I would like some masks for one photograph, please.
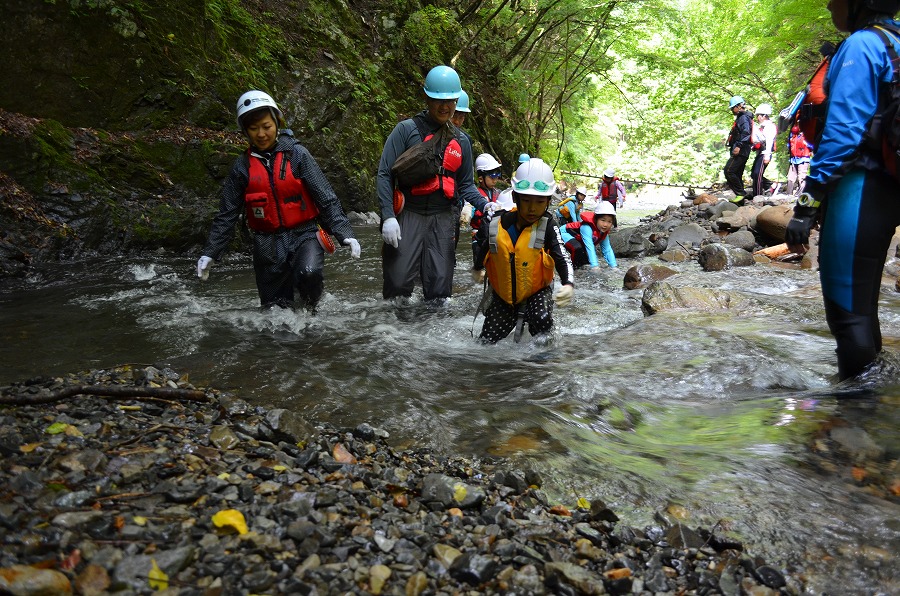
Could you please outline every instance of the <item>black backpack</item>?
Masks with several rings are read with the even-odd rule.
[[[448,122],[433,133],[426,129],[424,118],[417,114],[413,119],[418,129],[423,142],[408,149],[398,156],[391,169],[392,176],[399,187],[408,188],[424,182],[436,176],[442,171],[444,150],[455,135],[454,126]]]
[[[879,100],[880,106],[873,119],[867,134],[869,145],[876,153],[880,152],[882,159],[887,170],[896,180],[900,181],[900,172],[897,167],[900,162],[900,59],[890,36],[900,37],[900,31],[893,24],[881,23],[868,28],[877,34],[884,44],[892,64],[893,73],[891,82],[883,89]]]

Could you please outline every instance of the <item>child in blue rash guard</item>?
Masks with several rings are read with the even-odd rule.
[[[616,211],[611,202],[605,201],[600,201],[593,212],[582,212],[580,221],[567,224],[561,229],[561,236],[570,255],[575,268],[588,265],[594,270],[599,268],[599,261],[596,248],[599,246],[601,253],[609,266],[614,268],[618,265],[608,237],[609,233],[616,225]]]
[[[483,280],[486,272],[491,286],[491,301],[485,312],[485,319],[480,338],[485,343],[495,343],[506,337],[516,327],[515,341],[519,340],[526,321],[532,337],[549,334],[553,327],[551,291],[555,271],[559,274],[562,285],[553,298],[558,306],[568,305],[574,293],[572,265],[561,239],[555,219],[547,210],[556,185],[551,168],[539,158],[532,158],[518,167],[512,180],[513,196],[516,206],[515,211],[501,211],[486,220],[477,233],[473,279],[479,282]]]

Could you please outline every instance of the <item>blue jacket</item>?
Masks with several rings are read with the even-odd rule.
[[[879,155],[862,147],[869,125],[879,106],[879,94],[892,79],[893,71],[887,50],[877,33],[867,30],[858,30],[842,43],[830,63],[826,78],[828,94],[826,118],[822,136],[812,160],[805,190],[820,199],[830,190],[834,189],[840,179],[851,168],[877,170],[884,168]],[[894,46],[900,53],[900,40],[894,39]],[[897,21],[887,21],[899,25]]]

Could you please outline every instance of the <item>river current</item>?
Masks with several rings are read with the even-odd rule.
[[[24,282],[0,294],[0,384],[83,369],[156,364],[189,373],[192,383],[226,389],[253,403],[290,408],[310,419],[347,427],[366,422],[389,431],[393,443],[479,457],[506,457],[514,467],[537,469],[552,500],[573,506],[578,497],[603,499],[630,526],[650,525],[660,513],[737,538],[770,563],[806,576],[813,593],[900,594],[900,505],[852,479],[852,463],[869,448],[896,464],[900,447],[900,356],[900,299],[886,279],[881,304],[882,327],[888,351],[887,363],[852,387],[834,386],[834,345],[826,327],[816,273],[767,265],[707,274],[693,262],[669,265],[680,273],[666,281],[674,285],[726,289],[747,298],[742,308],[713,313],[682,311],[644,317],[640,308],[642,290],[623,290],[623,274],[632,265],[658,259],[621,259],[617,269],[603,268],[597,276],[579,270],[573,306],[555,311],[556,333],[551,345],[535,345],[526,332],[520,345],[510,338],[492,347],[475,342],[483,317],[473,317],[483,289],[470,280],[471,251],[464,239],[459,246],[454,296],[448,308],[433,310],[416,301],[401,307],[381,300],[380,237],[374,226],[358,229],[364,256],[352,261],[346,249],[326,258],[326,292],[317,315],[281,310],[260,312],[249,255],[233,254],[214,266],[206,283],[195,278],[195,260],[163,254],[67,263],[39,268]],[[835,426],[849,429],[856,442],[845,455],[822,447]]]

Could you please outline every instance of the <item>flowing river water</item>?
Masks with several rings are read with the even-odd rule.
[[[552,500],[573,505],[578,497],[601,498],[631,526],[651,525],[659,511],[734,537],[771,563],[805,576],[813,593],[900,594],[900,509],[896,501],[874,493],[851,477],[853,458],[871,450],[896,463],[900,446],[900,371],[888,363],[867,379],[865,393],[833,385],[834,345],[825,325],[817,277],[813,272],[764,265],[715,273],[702,272],[695,262],[671,265],[680,272],[667,280],[674,285],[726,289],[748,298],[740,309],[711,313],[684,311],[644,317],[640,308],[642,290],[622,290],[623,273],[632,265],[658,259],[621,259],[618,269],[602,269],[598,276],[578,271],[574,305],[556,311],[556,339],[549,347],[509,340],[483,347],[472,338],[473,318],[482,290],[470,281],[471,250],[465,241],[460,243],[454,297],[448,309],[434,311],[416,303],[399,307],[381,300],[380,237],[375,227],[358,228],[364,256],[352,261],[344,248],[326,259],[326,292],[317,315],[282,310],[260,311],[248,255],[232,255],[214,266],[208,283],[196,279],[193,259],[159,255],[68,263],[40,268],[18,287],[0,293],[0,385],[37,376],[130,363],[165,365],[190,374],[192,382],[228,390],[253,403],[290,408],[311,419],[348,427],[367,422],[388,431],[396,445],[429,447],[444,453],[509,458],[514,466],[539,470]],[[900,352],[900,297],[887,285],[882,300],[882,326],[889,351]],[[851,433],[849,456],[824,449],[824,440],[837,425]]]

